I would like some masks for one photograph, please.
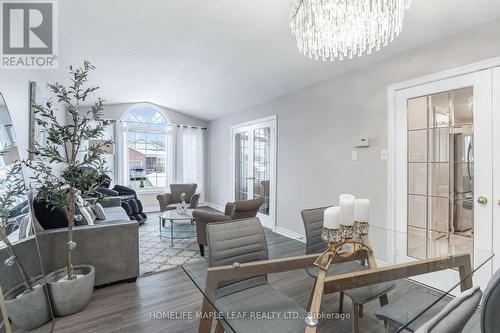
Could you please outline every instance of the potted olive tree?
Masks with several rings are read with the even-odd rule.
[[[70,315],[83,309],[89,302],[93,292],[95,277],[95,268],[89,265],[80,264],[74,266],[72,254],[78,245],[73,236],[74,222],[82,219],[82,215],[76,213],[77,206],[82,210],[86,204],[82,197],[98,195],[99,176],[107,171],[102,155],[111,141],[103,141],[90,145],[89,140],[102,138],[105,129],[110,123],[103,118],[103,99],[94,96],[98,87],[89,86],[87,82],[89,72],[95,68],[86,60],[80,68],[69,67],[70,83],[67,87],[59,83],[47,85],[56,99],[50,99],[44,104],[34,104],[36,122],[46,134],[47,142],[34,144],[33,151],[34,159],[25,163],[33,170],[33,179],[37,188],[36,200],[46,203],[48,207],[65,207],[67,214],[67,266],[48,275],[46,280],[55,316]],[[67,122],[56,119],[55,109],[64,108]],[[91,172],[80,172],[85,169]],[[89,103],[90,97],[94,100]]]
[[[5,177],[0,180],[2,187],[0,198],[0,239],[5,245],[10,257],[4,262],[8,266],[15,267],[21,279],[22,283],[6,293],[5,298],[9,316],[15,325],[26,330],[31,330],[39,327],[47,323],[52,319],[48,302],[47,295],[40,281],[30,278],[22,262],[16,251],[14,246],[10,241],[7,235],[6,224],[11,210],[15,205],[26,193],[25,183],[22,174],[21,164],[17,161],[8,170]]]

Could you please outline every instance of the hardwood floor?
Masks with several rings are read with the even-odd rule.
[[[116,332],[146,332],[150,333],[159,332],[197,332],[198,322],[196,318],[183,318],[177,319],[155,318],[154,313],[189,313],[193,315],[201,310],[202,295],[182,269],[178,269],[139,278],[136,283],[123,283],[96,289],[92,300],[88,307],[81,312],[72,316],[56,319],[54,331],[59,333]],[[312,286],[313,281],[303,270],[271,275],[270,284],[282,292],[305,306],[309,292]],[[304,244],[266,230],[270,257],[275,258],[304,254]],[[385,332],[383,324],[373,316],[373,312],[379,307],[378,300],[364,306],[364,314],[359,323],[360,332]],[[321,332],[351,332],[351,320],[320,321]],[[389,301],[411,290],[418,290],[422,292],[433,292],[428,289],[408,281],[398,281],[398,285],[389,295]],[[322,306],[322,312],[338,312],[338,294],[325,296]],[[470,322],[465,332],[478,332],[479,315],[477,314]],[[344,312],[351,313],[352,309],[350,301],[346,298],[344,304]],[[286,285],[283,280],[287,281]]]

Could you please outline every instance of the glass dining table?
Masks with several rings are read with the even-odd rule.
[[[199,315],[199,333],[208,333],[216,325],[215,332],[309,332],[352,332],[354,327],[361,332],[413,331],[437,314],[454,296],[477,285],[484,290],[493,272],[493,252],[473,246],[473,242],[457,243],[430,233],[418,242],[410,241],[407,233],[370,225],[368,234],[363,242],[366,246],[356,251],[346,248],[347,255],[337,255],[333,257],[332,264],[321,281],[320,269],[314,264],[322,254],[296,255],[301,245],[298,240],[282,241],[295,249],[294,256],[288,256],[286,247],[270,250],[270,260],[247,262],[235,262],[226,266],[209,267],[210,260],[186,264],[181,266],[203,295],[202,309]],[[393,281],[395,286],[387,295],[388,302],[397,305],[393,320],[387,322],[377,319],[377,312],[385,302],[374,300],[362,307],[359,320],[353,317],[351,303],[345,300],[345,306],[338,306],[343,300],[343,291],[372,286]],[[480,332],[477,312],[465,327],[464,332]],[[348,262],[358,262],[364,268],[356,271],[346,271],[339,267]],[[230,289],[244,282],[248,288],[243,294],[240,289]],[[265,289],[259,287],[261,283],[268,284]],[[317,274],[309,274],[315,270]]]

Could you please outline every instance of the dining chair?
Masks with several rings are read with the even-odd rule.
[[[307,311],[293,300],[272,287],[269,283],[267,275],[260,275],[238,280],[232,279],[218,283],[215,304],[218,311],[224,313],[255,313],[272,312],[282,314],[277,318],[270,320],[261,320],[249,317],[237,318],[228,318],[227,320],[232,329],[237,332],[254,333],[270,332],[277,333],[305,332],[306,326],[304,320]],[[208,261],[210,267],[229,265],[236,263],[246,263],[264,260],[268,260],[268,248],[263,228],[258,217],[224,222],[211,223],[206,226],[209,256]],[[287,313],[297,314],[299,318],[288,318]]]
[[[482,293],[478,285],[462,293],[450,302],[436,315],[417,329],[414,333],[460,333],[476,310],[481,300]]]
[[[493,333],[499,331],[498,324],[498,317],[500,313],[500,269],[496,271],[496,272],[490,280],[485,290],[483,299],[481,305],[481,333]]]
[[[377,318],[387,323],[387,331],[395,331],[402,328],[407,325],[404,329],[411,332],[420,333],[460,333],[476,310],[481,299],[482,293],[478,286],[468,290],[455,298],[447,304],[443,301],[440,301],[438,295],[419,292],[413,292],[404,294],[394,302],[379,309],[375,314]],[[408,324],[407,324],[412,318],[416,318]]]
[[[363,305],[378,298],[381,306],[388,304],[387,293],[397,285],[392,282],[387,282],[364,287],[357,288],[340,292],[339,308],[339,312],[343,312],[344,294],[351,299],[353,306],[353,332],[358,332],[358,327],[359,317],[363,317]],[[306,238],[306,254],[320,253],[325,250],[325,245],[321,237],[323,226],[324,211],[329,207],[320,207],[322,208],[306,209],[301,212]],[[335,275],[359,271],[368,269],[368,267],[357,261],[348,262],[331,265],[327,275]],[[308,275],[316,279],[318,275],[318,268],[305,268]],[[310,304],[306,307],[309,308]]]

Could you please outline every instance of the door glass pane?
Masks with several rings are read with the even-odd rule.
[[[407,243],[408,248],[407,250],[408,256],[413,257],[419,259],[426,259],[427,255],[426,250],[426,228],[420,228],[409,226],[408,229],[408,245]]]
[[[427,181],[427,163],[409,163],[408,170],[409,174],[408,177],[408,190],[409,194],[427,195],[427,187],[426,189]]]
[[[423,258],[447,253],[448,247],[466,249],[472,251],[473,245],[474,218],[473,191],[474,175],[473,164],[474,160],[473,89],[469,87],[408,100],[408,247],[407,252],[410,257]],[[422,125],[422,120],[427,118],[426,129]],[[425,139],[422,133],[427,133]]]
[[[248,200],[248,176],[249,178],[248,169],[249,142],[249,132],[243,132],[235,134],[235,200]]]
[[[254,129],[254,150],[253,173],[254,177],[253,181],[254,193],[254,198],[261,196],[265,199],[264,204],[260,207],[259,212],[263,214],[269,215],[270,191],[270,180],[271,166],[270,161],[271,155],[271,146],[270,142],[271,134],[271,128],[269,127]]]
[[[427,96],[418,98],[410,99],[408,102],[408,130],[419,129],[427,129]]]
[[[456,90],[451,92],[451,96],[453,105],[453,116],[454,114],[453,125],[473,124],[473,89],[474,88],[470,87],[462,89]]]
[[[423,130],[414,130],[408,132],[408,150],[409,150],[408,154],[410,162],[427,162],[427,130],[425,129]]]
[[[449,162],[449,140],[450,142],[449,134],[449,130],[449,127],[439,128],[429,129],[429,162]]]
[[[429,189],[429,195],[435,196],[448,197],[449,195],[449,163],[429,163],[428,179]]]
[[[473,125],[463,125],[463,126],[453,127],[453,133],[454,155],[453,157],[454,161],[461,162],[473,162]]]
[[[428,227],[430,230],[442,232],[447,233],[449,228],[449,198],[429,197],[428,205]]]
[[[408,195],[408,225],[426,229],[426,223],[427,219],[426,215],[427,203],[427,196],[423,195]]]
[[[450,108],[449,93],[445,92],[429,96],[428,100],[430,104],[429,107],[429,127],[440,127],[449,126],[450,122]]]

